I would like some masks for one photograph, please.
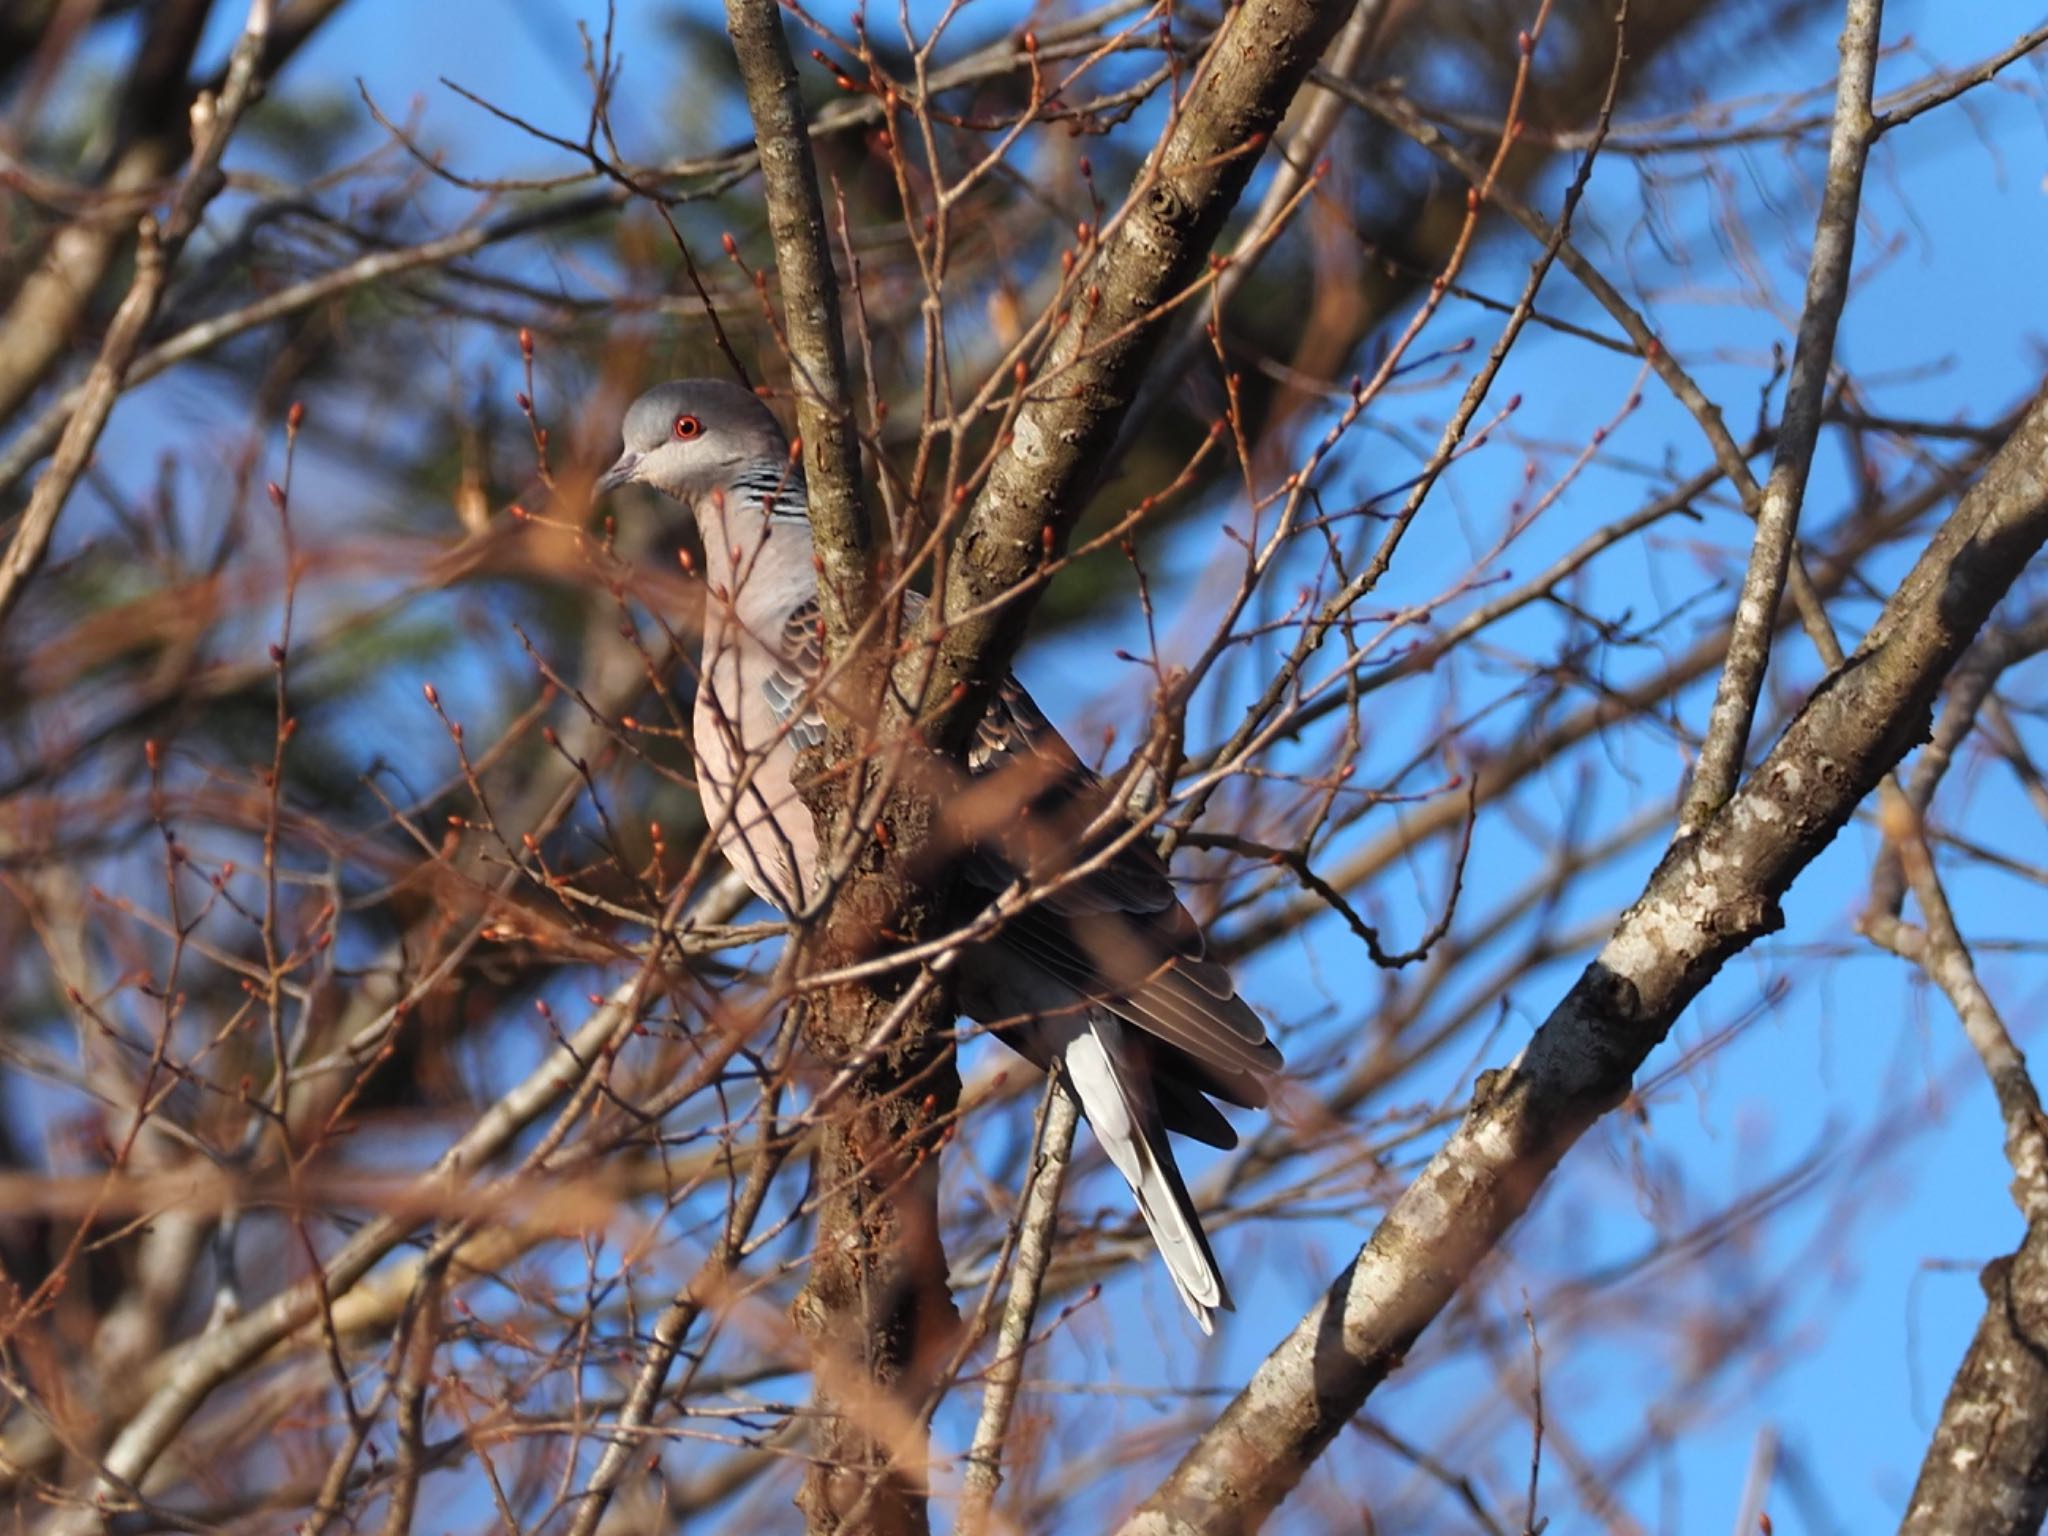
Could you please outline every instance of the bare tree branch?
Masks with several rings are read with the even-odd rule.
[[[1679,836],[1696,833],[1733,792],[1741,773],[1776,629],[1776,614],[1793,556],[1797,526],[1819,431],[1836,334],[1851,278],[1864,168],[1874,133],[1871,104],[1881,39],[1882,0],[1848,0],[1839,46],[1841,64],[1823,194],[1773,464],[1755,511],[1757,528],[1730,635],[1728,660],[1721,674],[1700,755],[1678,817]]]
[[[728,29],[756,131],[763,193],[775,250],[790,360],[794,369],[800,435],[808,482],[808,511],[821,561],[820,602],[831,639],[843,650],[870,610],[871,532],[861,492],[859,443],[851,414],[838,279],[830,258],[830,238],[796,72],[775,0],[726,0]]]
[[[640,1443],[639,1434],[651,1421],[669,1372],[699,1316],[722,1296],[757,1220],[774,1177],[791,1148],[787,1140],[777,1139],[772,1122],[764,1124],[741,1196],[733,1207],[717,1245],[687,1285],[675,1296],[655,1326],[640,1371],[605,1452],[583,1492],[569,1536],[593,1536]]]
[[[364,1227],[312,1277],[281,1291],[257,1309],[194,1338],[178,1350],[167,1379],[128,1422],[103,1457],[94,1497],[115,1499],[136,1488],[215,1389],[256,1362],[290,1334],[317,1319],[326,1301],[344,1294],[413,1229],[412,1217],[386,1216]],[[514,1137],[572,1089],[572,1114],[594,1088],[593,1070],[605,1060],[605,1047],[636,1021],[643,982],[637,979],[622,986],[584,1025],[487,1113],[438,1161],[430,1177],[436,1185],[461,1178],[499,1155]],[[93,1514],[80,1512],[57,1523],[60,1536],[81,1536],[98,1524]]]
[[[138,198],[146,198],[173,167],[192,130],[185,117],[185,77],[211,7],[211,0],[167,0],[149,8],[148,22],[121,93],[120,142],[100,184],[101,201],[53,234],[40,262],[24,275],[0,322],[0,421],[11,417],[63,354],[128,235]]]
[[[898,691],[922,704],[919,720],[927,739],[944,750],[966,741],[1024,634],[1040,571],[1059,557],[1122,418],[1163,338],[1163,320],[1192,283],[1297,89],[1351,8],[1334,0],[1247,0],[1229,12],[1161,145],[1149,158],[1095,267],[1074,284],[1074,298],[1046,359],[1025,387],[989,477],[962,525],[944,572],[943,600],[929,607],[898,671]]]
[[[1037,1314],[1043,1280],[1052,1255],[1058,1207],[1079,1116],[1078,1101],[1057,1076],[1051,1077],[1031,1173],[1018,1214],[1014,1270],[997,1333],[982,1404],[968,1453],[968,1468],[955,1526],[965,1536],[979,1536],[987,1527],[1001,1481],[1004,1449]]]
[[[2048,1119],[2023,1055],[1979,974],[1929,847],[1924,820],[1932,795],[2005,669],[2048,646],[2048,615],[2028,624],[1991,631],[1962,660],[1934,735],[1904,790],[1886,786],[1881,818],[1887,841],[1872,877],[1873,906],[1858,926],[1874,942],[1920,968],[1946,996],[1991,1083],[2003,1123],[2012,1199],[2028,1225],[2020,1250],[1987,1266],[1980,1277],[1987,1304],[1974,1339],[1950,1386],[1900,1530],[1910,1536],[1952,1531],[2032,1534],[2048,1512],[2048,1375],[2042,1349],[2048,1317],[2048,1276],[2041,1268],[2043,1233],[2048,1230]],[[1908,888],[1920,909],[1920,925],[1897,916]]]
[[[195,108],[195,144],[192,158],[161,229],[153,216],[145,216],[140,229],[135,279],[115,316],[76,409],[0,563],[0,624],[4,622],[46,554],[60,512],[98,439],[162,299],[171,267],[221,183],[219,160],[260,83],[259,64],[270,29],[272,0],[252,0],[246,27],[235,48],[223,90]]]
[[[1658,336],[1646,318],[1568,238],[1558,246],[1558,259],[1625,332],[1639,355],[1693,417],[1751,516],[1761,503],[1763,489],[1715,404]],[[1551,223],[1464,152],[1400,96],[1380,88],[1363,88],[1317,73],[1318,81],[1401,131],[1463,175],[1537,241],[1547,246],[1557,236]],[[1838,666],[1844,655],[1795,544],[1789,560],[1788,585],[1802,626],[1826,666]]]
[[[2033,1224],[2048,1216],[2048,1120],[2022,1054],[1980,978],[1934,863],[1918,813],[1907,804],[1903,795],[1886,788],[1881,816],[1888,840],[1896,846],[1925,925],[1920,928],[1884,914],[1870,913],[1862,927],[1875,942],[1921,968],[1938,986],[1954,1010],[1993,1087],[2005,1128],[2005,1150],[2013,1175],[2012,1196],[2023,1217]]]
[[[1983,1318],[1954,1378],[1900,1527],[1901,1536],[2034,1536],[2048,1516],[2048,1223],[2035,1221],[2017,1253],[1987,1265],[1980,1279],[1987,1300]]]
[[[1340,95],[1318,87],[1283,144],[1280,165],[1233,246],[1227,266],[1218,276],[1212,303],[1219,310],[1227,310],[1234,295],[1254,273],[1274,231],[1286,218],[1292,203],[1316,174],[1316,163],[1339,126],[1346,103]],[[1129,446],[1175,388],[1207,339],[1201,313],[1187,315],[1151,367],[1118,431],[1113,459]],[[1356,0],[1348,19],[1334,41],[1322,69],[1337,78],[1353,78],[1376,45],[1394,7],[1390,0]]]
[[[2048,535],[2048,395],[2042,395],[1957,507],[1852,657],[1814,692],[1750,780],[1694,840],[1676,845],[1593,962],[1510,1067],[1483,1076],[1461,1126],[1402,1196],[1357,1257],[1122,1530],[1125,1536],[1217,1536],[1256,1529],[1518,1219],[1571,1144],[1626,1094],[1633,1073],[1726,960],[1781,924],[1777,901],[1905,752],[1926,735],[1929,707],[1945,676]]]

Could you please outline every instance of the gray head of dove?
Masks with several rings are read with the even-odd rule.
[[[788,441],[778,421],[763,402],[747,390],[717,379],[674,380],[653,387],[632,403],[623,420],[623,453],[595,484],[598,495],[631,483],[643,484],[693,508],[712,495],[757,486],[774,493],[781,486],[796,491],[795,505],[801,507],[801,473],[790,461]]]

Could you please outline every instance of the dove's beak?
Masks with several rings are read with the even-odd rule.
[[[595,483],[594,494],[603,495],[635,480],[642,454],[628,449],[620,457]]]

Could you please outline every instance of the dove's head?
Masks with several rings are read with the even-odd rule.
[[[632,403],[623,419],[623,453],[595,484],[598,495],[630,483],[644,484],[696,510],[715,495],[730,499],[749,489],[779,506],[791,502],[801,508],[801,475],[790,459],[788,439],[769,408],[749,391],[718,379],[673,380],[653,387]]]

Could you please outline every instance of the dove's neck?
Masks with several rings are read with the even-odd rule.
[[[698,502],[694,510],[705,553],[704,574],[708,591],[706,629],[735,621],[759,637],[779,635],[787,615],[817,595],[813,540],[809,523],[800,515],[764,515],[759,499],[731,494]]]

